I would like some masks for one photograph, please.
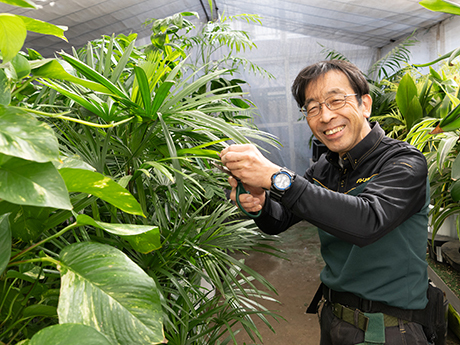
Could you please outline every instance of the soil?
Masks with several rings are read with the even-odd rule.
[[[262,303],[266,308],[277,311],[284,319],[277,321],[269,319],[274,331],[267,327],[262,320],[255,318],[254,320],[264,341],[252,341],[246,333],[242,331],[237,336],[237,345],[244,345],[261,344],[265,345],[284,344],[301,344],[314,345],[319,344],[320,336],[320,330],[317,315],[304,313],[320,284],[319,275],[324,265],[320,252],[320,244],[317,229],[306,221],[297,224],[287,231],[279,235],[280,242],[275,244],[277,248],[283,250],[287,260],[266,254],[251,251],[248,256],[238,256],[239,259],[244,258],[247,265],[262,275],[276,288],[278,295],[273,296],[279,303],[268,301]],[[453,345],[460,344],[460,340],[450,331],[445,345]]]
[[[427,256],[427,260],[430,266],[443,281],[451,290],[459,299],[460,297],[460,271],[455,269],[443,262],[443,263],[438,262]]]

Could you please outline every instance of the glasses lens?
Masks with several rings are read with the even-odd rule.
[[[306,111],[307,117],[312,117],[318,115],[321,107],[319,102],[310,102],[303,108],[307,110]]]
[[[326,106],[331,110],[336,110],[341,108],[345,105],[346,101],[346,96],[342,94],[338,95],[334,95],[326,99],[325,102]]]
[[[308,118],[316,116],[320,113],[322,104],[325,104],[329,110],[334,111],[332,110],[337,110],[345,106],[347,97],[350,96],[354,96],[357,94],[351,94],[347,95],[341,94],[336,94],[326,98],[324,102],[311,101],[308,104],[301,108],[302,113]]]

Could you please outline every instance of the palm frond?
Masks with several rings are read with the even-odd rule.
[[[341,60],[350,62],[350,60],[344,55],[338,51],[334,49],[325,47],[325,46],[319,43],[318,44],[323,48],[321,52],[321,53],[326,55],[325,59],[332,60]]]
[[[391,80],[395,78],[395,76],[400,75],[404,72],[404,64],[407,64],[410,60],[411,51],[407,48],[415,45],[418,41],[414,39],[413,34],[399,44],[384,56],[371,66],[367,74],[373,81],[377,82],[385,78]]]

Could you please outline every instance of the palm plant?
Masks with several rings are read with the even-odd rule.
[[[227,17],[223,16],[211,21],[202,24],[201,28],[197,29],[190,22],[185,19],[186,16],[192,16],[197,14],[189,12],[183,12],[161,19],[153,19],[145,22],[152,25],[151,45],[146,48],[148,51],[159,49],[157,50],[167,51],[172,49],[172,47],[192,57],[193,61],[186,65],[195,71],[198,66],[204,66],[204,73],[224,68],[229,69],[231,73],[236,72],[244,68],[248,68],[251,72],[272,78],[273,76],[269,72],[245,58],[236,54],[249,49],[258,48],[245,31],[234,29],[230,24],[230,22],[239,20],[257,24],[261,24],[261,16],[250,14],[241,14]],[[212,12],[213,10],[212,1],[208,1]],[[185,30],[186,34],[181,34],[179,30]],[[189,34],[193,30],[197,32],[193,34]],[[214,17],[212,13],[210,17]]]
[[[33,112],[44,117],[57,131],[62,153],[69,159],[76,158],[126,187],[139,202],[144,218],[117,211],[110,203],[100,199],[91,198],[78,211],[99,223],[120,223],[142,226],[156,225],[161,237],[160,242],[146,232],[135,238],[127,238],[120,233],[108,233],[86,227],[76,238],[81,242],[90,240],[120,248],[154,280],[160,294],[166,339],[173,344],[215,344],[231,341],[236,333],[233,326],[239,322],[253,339],[260,336],[251,318],[253,314],[268,322],[264,315],[276,316],[262,307],[255,299],[271,297],[253,285],[252,279],[260,281],[269,291],[274,289],[266,280],[241,262],[232,258],[231,252],[250,249],[274,252],[267,238],[255,230],[253,224],[240,218],[235,207],[227,203],[223,190],[226,186],[224,176],[210,168],[209,160],[215,160],[228,139],[243,144],[251,138],[272,142],[271,137],[245,124],[237,114],[247,108],[237,107],[243,95],[234,85],[217,87],[215,81],[226,75],[227,70],[214,70],[204,75],[200,69],[186,75],[182,51],[143,51],[135,47],[135,36],[105,37],[70,55],[61,52],[62,61],[42,61],[32,72],[47,87],[29,97],[35,102]],[[61,66],[65,63],[73,67],[73,73],[68,73]],[[237,124],[225,122],[229,114],[238,120]],[[202,282],[208,282],[212,291],[206,291]],[[56,247],[47,247],[48,252],[57,251]],[[58,248],[66,244],[56,243]]]

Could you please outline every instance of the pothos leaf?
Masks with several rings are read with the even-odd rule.
[[[61,291],[58,309],[60,323],[80,323],[93,327],[102,333],[114,343],[123,345],[140,344],[159,344],[163,342],[164,338],[162,323],[162,311],[158,289],[153,279],[147,274],[120,250],[108,245],[97,243],[82,242],[65,247],[61,253],[59,266],[62,276]]]

